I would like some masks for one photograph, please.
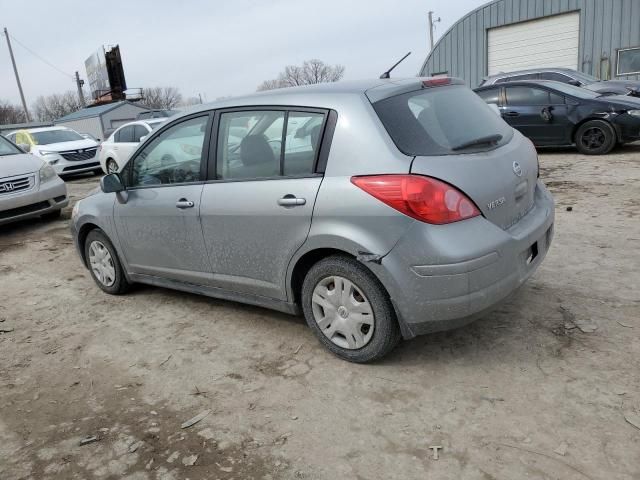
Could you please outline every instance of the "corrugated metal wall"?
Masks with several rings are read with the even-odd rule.
[[[136,120],[136,118],[139,113],[147,110],[146,108],[131,104],[125,103],[110,111],[106,112],[102,115],[102,123],[105,134],[110,133],[117,128],[125,123]]]
[[[456,23],[439,41],[423,66],[420,75],[425,76],[446,72],[450,75],[462,78],[472,87],[478,86],[487,74],[487,29],[573,11],[580,11],[580,47],[578,64],[582,71],[602,78],[607,68],[609,69],[609,78],[631,78],[640,79],[640,75],[636,76],[616,77],[617,48],[640,47],[640,0],[497,0],[475,10]],[[609,63],[600,60],[604,57],[609,58]]]

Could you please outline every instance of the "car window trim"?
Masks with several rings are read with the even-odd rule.
[[[288,105],[253,105],[249,106],[243,106],[222,108],[215,111],[215,116],[212,127],[209,150],[209,161],[205,183],[245,182],[250,181],[277,180],[295,179],[320,177],[324,175],[324,170],[318,172],[318,166],[324,152],[328,120],[333,110],[315,107],[298,106]],[[220,179],[217,175],[217,151],[219,136],[220,118],[225,113],[265,111],[285,112],[285,122],[283,125],[283,135],[286,140],[288,113],[315,113],[323,115],[322,133],[321,137],[323,141],[319,141],[320,149],[315,153],[314,165],[312,173],[301,175],[283,175],[266,177],[235,179]],[[284,157],[285,142],[283,142],[281,150],[281,160],[280,167],[282,173]],[[331,139],[334,133],[331,132]]]
[[[155,188],[164,188],[177,186],[194,185],[204,184],[206,180],[207,166],[209,162],[210,150],[210,140],[213,122],[214,111],[202,111],[175,120],[167,123],[158,130],[150,134],[148,138],[138,147],[135,154],[131,157],[122,170],[124,174],[122,180],[123,180],[127,190],[133,190]],[[147,145],[166,130],[180,124],[201,117],[208,117],[204,133],[203,146],[200,170],[200,176],[202,180],[195,182],[187,182],[166,184],[130,186],[132,181],[133,164]]]

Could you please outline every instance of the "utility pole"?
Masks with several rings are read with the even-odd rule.
[[[433,17],[434,12],[429,10],[428,14],[429,28],[430,50],[431,51],[433,50],[434,46],[434,37],[435,23],[441,22],[441,18],[439,16],[438,18],[434,20]]]
[[[198,93],[199,98],[200,102],[200,104],[203,104],[202,97],[201,93]]]
[[[81,107],[85,107],[86,106],[83,92],[82,88],[84,84],[84,80],[80,79],[78,71],[76,71],[75,74],[75,81],[77,86],[79,99]]]
[[[7,28],[4,28],[4,33],[7,43],[15,75],[17,84],[19,91],[21,99],[27,122],[31,121],[30,115],[27,107],[24,95],[19,76],[17,69],[15,60]]]

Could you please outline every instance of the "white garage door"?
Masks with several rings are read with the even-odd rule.
[[[532,68],[551,67],[561,67],[577,69],[578,60],[580,21],[578,12],[566,14],[490,29],[488,35],[488,71],[489,75]]]

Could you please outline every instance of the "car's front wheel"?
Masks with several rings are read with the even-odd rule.
[[[617,140],[615,131],[611,125],[607,122],[602,120],[593,120],[587,122],[580,126],[576,132],[575,139],[576,146],[580,153],[587,155],[603,155],[609,153],[616,145]]]
[[[331,256],[320,261],[311,268],[304,280],[302,290],[302,304],[305,317],[308,324],[323,345],[340,358],[353,362],[362,363],[374,361],[385,356],[399,343],[401,336],[394,310],[388,295],[381,283],[368,269],[355,259],[344,256]]]
[[[105,234],[100,229],[95,229],[88,233],[85,242],[85,256],[91,275],[98,286],[107,293],[114,295],[118,295],[124,293],[129,289],[130,285],[125,276],[123,268],[115,250],[112,244]]]
[[[119,168],[118,165],[115,160],[114,160],[110,158],[106,160],[106,166],[107,174],[117,173]]]

